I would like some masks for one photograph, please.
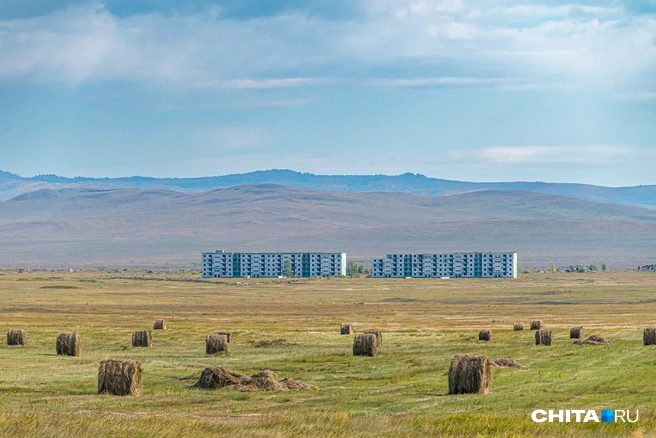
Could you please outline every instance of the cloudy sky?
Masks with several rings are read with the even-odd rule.
[[[26,175],[53,173],[68,176],[205,176],[278,168],[326,174],[419,173],[441,178],[482,181],[531,180],[581,182],[608,185],[656,184],[656,0],[601,0],[597,1],[433,0],[230,0],[222,1],[128,0],[88,1],[0,0],[0,169]]]

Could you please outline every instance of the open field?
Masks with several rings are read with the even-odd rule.
[[[656,436],[656,347],[642,347],[642,328],[656,325],[656,277],[653,273],[545,274],[520,275],[517,280],[261,279],[200,280],[187,274],[162,274],[123,270],[111,272],[37,272],[21,274],[0,271],[0,329],[23,328],[27,333],[27,347],[0,347],[0,436],[119,437],[239,436],[244,437],[323,436],[371,437],[376,436],[497,436],[501,437],[556,436],[573,437]],[[206,365],[221,365],[246,375],[265,369],[318,386],[320,391],[240,393],[225,390],[207,391],[191,388]],[[493,370],[492,394],[485,396],[447,396],[447,373],[451,358],[460,353],[512,358],[529,368]],[[96,394],[98,363],[106,357],[142,360],[144,370],[142,397],[115,397]],[[534,424],[529,417],[533,409],[639,409],[641,418],[637,424]],[[352,336],[339,336],[339,324],[351,322],[357,332],[373,327],[383,331],[384,344],[377,358],[352,357]],[[55,338],[62,331],[80,331],[83,355],[77,358],[55,356]],[[229,356],[205,356],[204,336],[222,330],[234,332]],[[153,348],[135,349],[130,347],[131,332],[151,328],[154,320],[161,317],[167,320],[168,331],[153,331]],[[585,337],[595,333],[613,342],[610,346],[574,346],[569,339],[569,327],[583,324]],[[553,347],[534,346],[534,331],[527,330],[530,319],[541,319],[554,333]],[[492,342],[480,344],[476,338],[481,328],[492,328]],[[526,331],[512,332],[512,322],[524,322]],[[269,348],[253,347],[268,340]]]

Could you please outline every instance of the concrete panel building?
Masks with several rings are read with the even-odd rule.
[[[346,275],[346,253],[228,253],[218,249],[215,253],[202,253],[202,277],[207,278],[227,278],[236,277],[241,278],[250,277],[254,278],[263,277],[278,277],[283,275],[285,262],[289,261],[295,277],[325,277]]]
[[[423,254],[388,254],[384,259],[374,259],[372,263],[372,277],[379,278],[402,278],[406,277],[425,278],[439,278],[443,277],[456,278],[517,278],[517,252],[474,252],[472,253]]]

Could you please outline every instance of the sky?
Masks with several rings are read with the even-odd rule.
[[[277,168],[324,174],[396,174],[410,172],[454,180],[577,182],[613,186],[656,184],[656,0],[541,1],[399,0],[231,0],[221,1],[127,0],[89,1],[0,0],[0,169],[28,176],[39,174],[104,177],[130,176],[183,177],[219,175]]]

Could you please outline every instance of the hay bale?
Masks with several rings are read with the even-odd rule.
[[[247,376],[233,372],[227,368],[219,367],[208,367],[202,372],[199,380],[194,386],[199,388],[208,389],[213,389],[226,387],[234,391],[244,392],[255,391],[284,391],[307,390],[315,390],[319,388],[312,385],[305,384],[299,381],[286,378],[279,381],[276,374],[269,370],[263,370],[251,376]]]
[[[497,367],[504,368],[514,367],[519,368],[524,368],[524,366],[515,361],[516,360],[505,358],[499,358],[493,362]]]
[[[487,329],[483,329],[485,330],[480,330],[479,335],[479,341],[490,341],[491,339],[491,330]]]
[[[574,327],[570,329],[570,339],[581,339],[583,335],[583,327],[581,326],[577,326],[579,327]]]
[[[154,325],[154,330],[166,330],[166,324],[165,320],[161,319],[157,319],[159,320],[155,320]]]
[[[204,389],[212,389],[221,388],[232,385],[236,385],[240,383],[240,379],[245,376],[233,372],[226,368],[220,367],[208,367],[202,372],[198,382],[193,386]]]
[[[232,337],[232,333],[230,332],[218,332],[218,335],[221,335],[226,336],[228,344],[229,342],[230,344]]]
[[[356,334],[354,338],[353,351],[353,356],[366,356],[375,357],[377,354],[378,345],[376,335],[369,333],[363,333],[361,334]]]
[[[26,334],[24,330],[20,329],[13,329],[9,328],[7,334],[7,346],[26,346]]]
[[[489,393],[491,384],[491,364],[487,356],[478,356],[456,355],[452,360],[448,375],[449,390],[448,394],[485,394]]]
[[[206,354],[210,355],[215,354],[219,352],[223,352],[228,353],[228,341],[226,335],[207,335],[206,340]]]
[[[536,345],[541,345],[550,346],[552,341],[552,331],[550,330],[537,330],[535,333],[535,339]]]
[[[349,335],[354,333],[353,326],[350,324],[342,324],[340,328],[340,334],[343,335]]]
[[[59,333],[57,337],[56,344],[56,355],[76,356],[80,356],[81,350],[81,345],[80,338],[78,332],[67,333]]]
[[[132,334],[132,347],[152,347],[152,336],[150,330],[145,330],[143,331],[137,331]]]
[[[363,334],[371,334],[375,336],[376,338],[376,344],[377,348],[381,348],[383,344],[382,335],[380,330],[368,330],[363,332]]]
[[[645,328],[643,332],[643,344],[646,345],[656,345],[656,328]]]
[[[520,331],[524,330],[524,324],[522,323],[514,323],[513,326],[513,330],[516,331]]]
[[[137,396],[141,395],[142,385],[141,381],[142,375],[142,367],[140,361],[107,359],[100,362],[98,377],[98,393],[101,394],[105,393],[118,396],[133,395]]]
[[[532,322],[531,320],[530,330],[540,330],[542,327],[542,321],[540,320],[533,320]]]
[[[591,335],[588,339],[575,341],[573,344],[578,345],[610,345],[611,343],[603,338],[595,335]]]

